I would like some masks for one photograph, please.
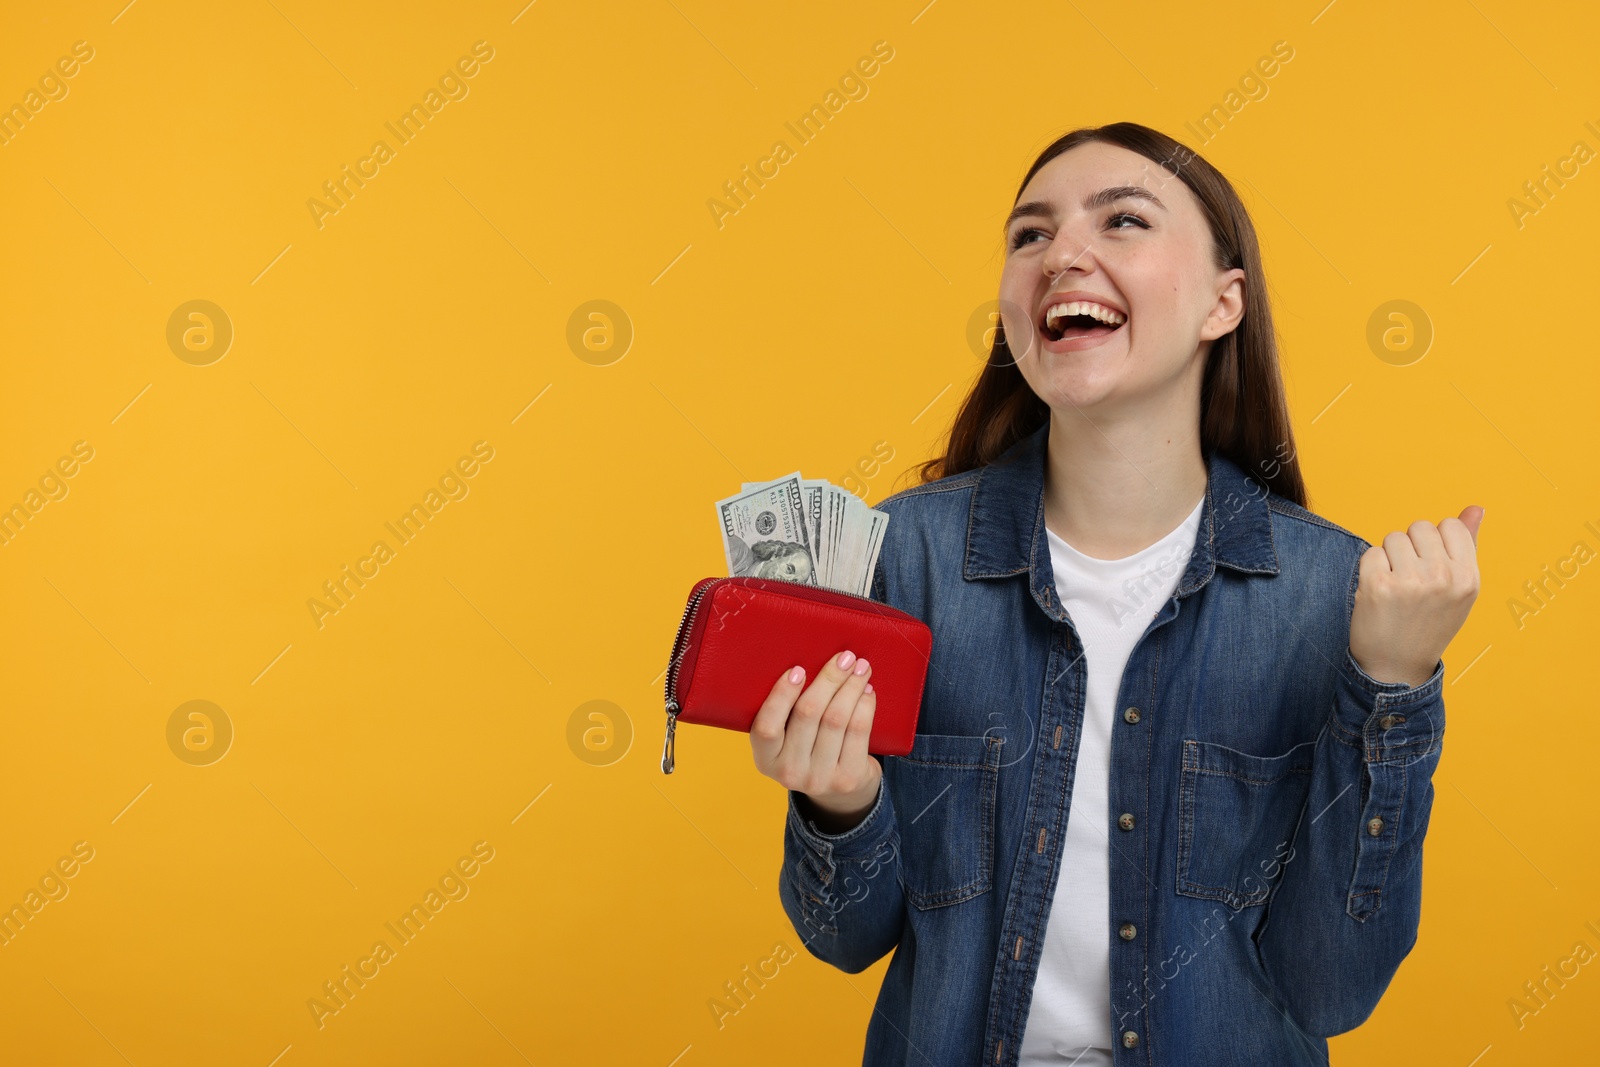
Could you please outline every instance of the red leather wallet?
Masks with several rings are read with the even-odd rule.
[[[672,774],[675,758],[675,727],[679,721],[747,732],[780,675],[797,664],[807,669],[807,686],[834,655],[847,648],[871,663],[876,706],[867,750],[874,754],[905,755],[912,749],[932,645],[931,629],[915,616],[870,598],[789,580],[736,576],[703,578],[692,587],[674,642],[666,680],[667,726],[662,759],[662,772]]]

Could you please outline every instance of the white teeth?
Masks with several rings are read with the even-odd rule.
[[[1054,305],[1047,310],[1045,324],[1053,329],[1061,319],[1075,315],[1086,315],[1114,327],[1126,322],[1126,316],[1108,307],[1089,301],[1073,301]]]

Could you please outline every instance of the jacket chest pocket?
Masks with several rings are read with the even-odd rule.
[[[1265,903],[1280,880],[1283,866],[1293,858],[1292,842],[1308,798],[1315,741],[1303,742],[1279,757],[1254,756],[1213,743],[1185,740],[1181,778],[1176,890],[1179,894],[1221,901],[1236,909]]]
[[[1003,737],[917,734],[911,752],[886,764],[886,779],[892,791],[901,841],[900,870],[904,895],[913,906],[924,910],[958,903],[980,895],[992,887],[996,791]]]

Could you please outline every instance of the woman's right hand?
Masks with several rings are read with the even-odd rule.
[[[867,752],[876,698],[869,681],[871,665],[847,650],[832,658],[808,687],[803,669],[798,666],[780,676],[752,723],[750,737],[755,764],[759,772],[804,795],[815,809],[813,820],[826,833],[842,833],[859,824],[876,802],[882,774],[882,764]]]

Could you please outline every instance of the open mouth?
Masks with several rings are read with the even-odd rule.
[[[1047,308],[1040,324],[1040,332],[1047,341],[1058,341],[1071,338],[1103,336],[1116,331],[1126,324],[1129,316],[1113,308],[1090,301],[1068,301],[1055,303]]]

